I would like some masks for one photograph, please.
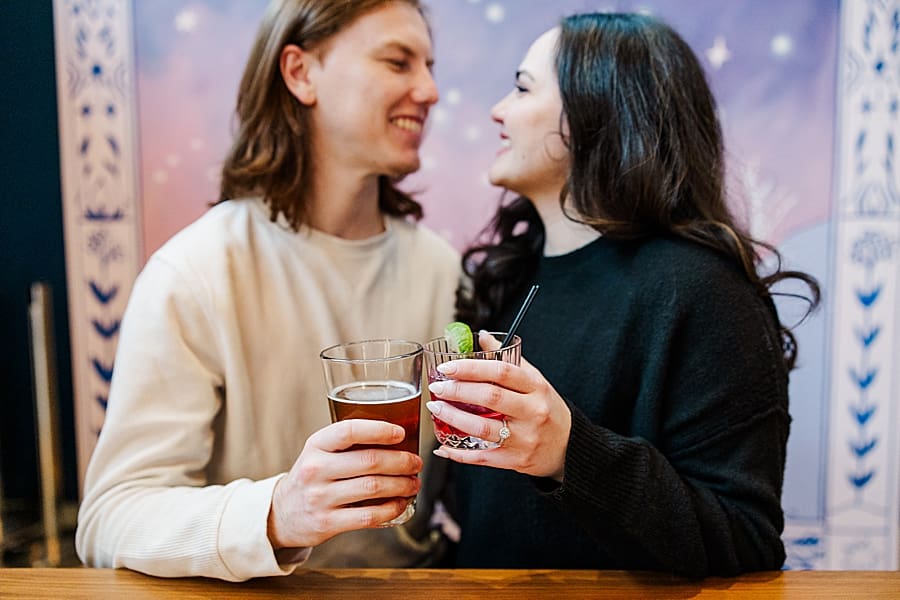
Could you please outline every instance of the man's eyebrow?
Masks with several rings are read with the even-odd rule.
[[[417,56],[419,53],[414,50],[408,45],[400,41],[392,40],[380,45],[377,51],[382,51],[391,49],[395,49],[400,51],[409,57]],[[433,67],[435,61],[432,55],[427,55],[425,63],[429,68]]]

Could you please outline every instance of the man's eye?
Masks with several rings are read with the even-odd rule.
[[[388,64],[393,68],[397,70],[403,70],[407,69],[409,65],[408,61],[401,59],[387,59]]]

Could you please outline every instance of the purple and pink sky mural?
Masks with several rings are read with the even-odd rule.
[[[500,193],[486,183],[485,173],[499,144],[498,129],[489,118],[490,107],[512,87],[515,68],[531,41],[567,13],[594,10],[642,10],[661,16],[679,30],[702,59],[718,99],[730,157],[730,178],[736,212],[749,218],[755,233],[778,244],[797,230],[828,220],[830,206],[836,46],[837,1],[807,0],[779,1],[653,0],[642,2],[613,2],[574,0],[435,0],[429,3],[435,38],[436,76],[443,97],[431,114],[430,131],[422,151],[424,168],[405,183],[418,192],[426,208],[426,222],[462,249],[492,213]],[[229,144],[236,87],[255,29],[266,3],[261,0],[163,0],[135,3],[145,253],[149,254],[179,229],[202,213],[216,196],[220,162]]]

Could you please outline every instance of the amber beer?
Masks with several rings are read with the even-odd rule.
[[[393,339],[378,339],[343,343],[324,349],[320,354],[324,371],[330,413],[333,422],[354,419],[378,420],[399,425],[405,430],[404,440],[393,445],[353,445],[348,451],[362,449],[398,450],[418,454],[423,352],[422,346],[415,342]],[[404,523],[414,515],[416,498],[412,497],[403,514],[381,525],[386,527]],[[360,501],[355,506],[380,504],[384,499],[373,498]]]
[[[414,454],[418,454],[421,391],[407,383],[395,381],[383,382],[356,382],[339,387],[328,394],[329,405],[333,422],[351,419],[364,419],[384,421],[402,426],[405,432],[404,440],[394,445],[354,445],[349,449],[378,448],[407,451]]]

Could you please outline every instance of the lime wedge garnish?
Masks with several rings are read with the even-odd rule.
[[[466,353],[472,352],[474,347],[472,331],[468,325],[462,322],[454,322],[447,325],[444,330],[444,337],[448,343],[449,351],[454,352]]]

